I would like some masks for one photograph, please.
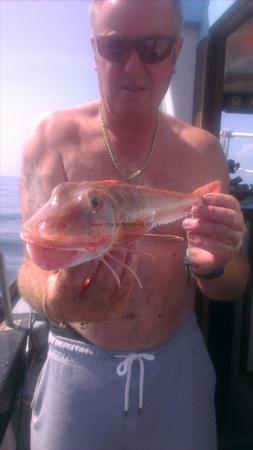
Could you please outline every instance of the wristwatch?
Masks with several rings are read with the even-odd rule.
[[[225,269],[224,266],[220,266],[212,270],[211,272],[207,273],[201,273],[197,271],[194,270],[194,266],[190,263],[188,253],[188,247],[184,258],[184,264],[187,276],[187,281],[189,278],[189,272],[190,272],[196,277],[200,279],[212,280],[221,277],[224,273]]]
[[[221,277],[224,273],[224,266],[220,266],[212,270],[211,272],[207,273],[204,274],[204,273],[195,272],[192,268],[191,264],[189,267],[191,271],[192,274],[196,277],[200,279],[204,279],[209,280]]]

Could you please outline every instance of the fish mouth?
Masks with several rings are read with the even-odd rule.
[[[44,270],[58,270],[73,267],[82,263],[87,262],[102,256],[112,244],[111,240],[106,237],[98,238],[91,240],[91,236],[86,236],[85,239],[70,239],[60,241],[51,237],[51,239],[47,239],[33,234],[24,229],[21,233],[21,237],[26,243],[26,249],[29,257],[35,264]]]
[[[64,239],[66,238],[59,239],[59,236],[53,236],[46,238],[39,236],[23,230],[21,233],[21,239],[25,241],[26,243],[40,247],[44,249],[61,250],[65,252],[70,251],[91,251],[102,245],[108,244],[111,240],[107,237],[103,237],[99,238],[95,237],[92,239],[90,235],[81,238],[79,237]]]
[[[28,243],[26,243],[27,252],[31,260],[42,269],[47,271],[63,269],[77,265],[83,262],[87,262],[89,259],[85,257],[85,253],[83,251],[69,250],[63,250],[41,247],[39,245]]]

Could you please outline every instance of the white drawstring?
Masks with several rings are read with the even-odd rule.
[[[152,361],[156,358],[153,354],[143,353],[131,353],[127,356],[123,355],[115,355],[115,357],[121,358],[125,358],[117,367],[117,375],[122,376],[127,375],[125,390],[125,407],[124,405],[125,417],[126,417],[128,412],[129,400],[130,386],[132,369],[132,365],[135,360],[139,361],[140,368],[139,391],[139,413],[141,413],[142,406],[143,402],[143,398],[144,376],[144,364],[143,360]]]

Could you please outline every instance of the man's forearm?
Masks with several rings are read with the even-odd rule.
[[[239,298],[243,293],[247,285],[249,274],[249,264],[244,256],[239,256],[238,258],[231,261],[226,265],[224,273],[222,276],[214,279],[208,280],[195,277],[197,283],[199,288],[203,294],[211,299],[218,300],[231,300]]]
[[[43,313],[42,299],[45,294],[46,289],[46,285],[48,277],[51,273],[43,270],[36,266],[30,259],[26,257],[19,271],[18,280],[18,285],[20,294],[25,298],[34,309],[42,313]]]

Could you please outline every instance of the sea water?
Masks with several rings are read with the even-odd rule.
[[[8,280],[11,281],[16,277],[24,254],[24,246],[20,238],[21,224],[20,195],[20,179],[16,177],[1,176],[0,179],[0,250],[4,257],[6,265]]]

